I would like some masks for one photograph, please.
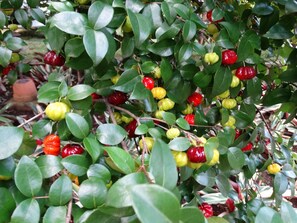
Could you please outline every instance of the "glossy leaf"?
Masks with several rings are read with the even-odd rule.
[[[111,145],[116,145],[120,143],[127,135],[128,134],[121,126],[113,124],[102,124],[97,128],[96,133],[98,139],[102,144]]]
[[[66,206],[60,206],[54,207],[52,206],[48,208],[44,215],[43,219],[43,223],[50,223],[54,222],[58,223],[62,222],[61,223],[66,221],[66,215],[67,211]]]
[[[103,204],[106,198],[107,194],[107,189],[104,182],[100,179],[96,178],[94,178],[83,181],[79,188],[78,195],[81,203],[85,208],[89,208],[90,209],[95,208]]]
[[[62,164],[68,171],[77,176],[81,176],[85,174],[86,174],[87,171],[90,163],[89,162],[89,161],[85,156],[81,155],[70,155],[72,156],[65,157],[61,162]]]
[[[24,9],[19,9],[15,11],[14,14],[15,18],[19,24],[23,26],[25,28],[29,28],[30,24],[30,21],[28,15]]]
[[[100,164],[94,164],[90,166],[87,172],[88,179],[89,178],[96,177],[101,179],[107,183],[109,183],[109,182],[111,178],[111,174],[109,170],[104,165]]]
[[[52,125],[50,120],[40,120],[36,122],[35,122],[32,127],[32,132],[34,137],[41,138],[45,137],[46,135],[50,134],[50,133],[52,129]]]
[[[130,192],[131,186],[133,186],[139,184],[143,184],[147,183],[147,179],[144,174],[145,173],[139,172],[135,173],[133,173],[125,176],[116,181],[109,190],[107,196],[106,204],[113,207],[120,208],[132,206],[132,202]]]
[[[216,176],[216,180],[215,180],[220,192],[221,192],[223,196],[227,197],[229,192],[230,192],[231,188],[231,186],[228,178],[225,176],[221,174]]]
[[[146,17],[151,19],[152,26],[155,28],[161,27],[162,23],[161,9],[160,6],[156,3],[152,2],[146,6],[143,11],[143,15],[147,16]]]
[[[7,158],[14,154],[18,150],[22,143],[24,135],[24,130],[20,128],[14,127],[0,126],[0,160],[3,159]]]
[[[274,223],[279,222],[277,223],[282,223],[282,221],[280,215],[276,211],[271,208],[265,206],[265,207],[260,208],[260,209],[257,214],[255,219],[255,223],[263,223],[261,222],[270,223]]]
[[[80,223],[86,223],[84,222],[93,223],[97,223],[98,221],[98,219],[100,219],[100,223],[110,223],[108,222],[117,223],[121,223],[121,222],[120,218],[115,217],[111,215],[103,213],[99,210],[97,209],[95,209],[91,211],[87,211],[83,213],[80,217],[77,222]]]
[[[249,125],[253,122],[253,120],[250,116],[250,115],[244,112],[238,111],[233,111],[232,114],[236,120],[235,126],[240,129],[246,128]]]
[[[106,36],[103,32],[99,31],[92,30],[88,29],[84,35],[83,37],[83,41],[86,51],[92,60],[94,64],[94,65],[98,65],[103,59],[107,53],[109,46],[108,40]]]
[[[152,150],[149,163],[149,169],[150,173],[154,176],[155,180],[156,183],[170,190],[172,190],[176,185],[178,176],[177,175],[176,164],[174,159],[167,144],[160,140],[155,140]]]
[[[182,33],[184,41],[187,42],[191,40],[196,34],[196,30],[197,28],[195,23],[189,20],[187,20],[184,25],[183,28]]]
[[[6,23],[6,16],[1,10],[0,13],[0,26],[1,30],[5,25]]]
[[[264,36],[268,38],[275,39],[288,39],[292,37],[294,35],[289,28],[286,27],[285,24],[279,23],[277,23],[268,30],[268,31]]]
[[[92,27],[96,30],[98,30],[108,25],[112,19],[113,17],[114,10],[113,9],[110,5],[105,4],[99,1],[95,1],[90,7],[88,11],[88,19]]]
[[[49,200],[51,204],[52,205],[56,206],[60,206],[64,205],[68,202],[69,202],[72,197],[72,183],[69,177],[65,175],[61,175],[51,186],[49,192]]]
[[[138,135],[142,135],[147,133],[149,128],[146,124],[140,124],[135,130],[135,134]]]
[[[190,126],[187,121],[183,118],[179,118],[176,120],[176,124],[181,128],[185,130],[190,130]]]
[[[226,68],[220,67],[215,74],[214,78],[214,82],[212,90],[212,96],[214,97],[228,90],[232,80],[232,74],[230,70]]]
[[[53,15],[53,17],[51,19],[51,25],[55,26],[66,33],[74,35],[84,35],[86,31],[87,23],[87,19],[81,14],[77,12],[65,11]]]
[[[63,165],[61,163],[61,157],[52,155],[46,155],[42,156],[39,156],[35,161],[39,168],[42,174],[43,178],[48,178],[52,177],[58,173],[63,169]]]
[[[243,152],[239,149],[235,147],[230,147],[227,154],[229,163],[232,168],[236,170],[240,169],[244,166],[245,162],[245,158]]]
[[[88,85],[84,84],[79,84],[74,86],[69,89],[67,96],[69,100],[75,101],[84,99],[89,96],[96,91],[95,90],[95,89]]]
[[[0,221],[3,222],[9,222],[11,215],[16,207],[16,203],[12,194],[7,188],[1,187],[0,190],[0,196],[1,200],[0,205]]]
[[[136,84],[141,82],[141,78],[137,71],[134,69],[129,69],[122,73],[119,79],[116,84],[112,87],[112,89],[127,93],[132,91],[134,89],[135,85]]]
[[[284,221],[282,222],[294,222],[294,221],[297,217],[296,211],[295,210],[290,203],[283,201],[281,204],[280,212],[282,220]]]
[[[133,159],[129,153],[118,147],[104,147],[104,149],[117,167],[124,173],[127,174],[133,173],[135,170],[135,164]]]
[[[80,38],[78,36],[67,41],[65,45],[65,53],[67,56],[68,57],[77,57],[81,55],[84,52],[85,48],[84,50],[83,40]]]
[[[51,0],[50,5],[50,6],[54,8],[57,12],[70,11],[74,11],[73,5],[69,2],[68,1],[62,2],[52,2]]]
[[[15,173],[15,183],[17,187],[25,196],[30,197],[36,196],[39,191],[40,191],[42,184],[42,174],[39,168],[36,163],[26,156],[23,156],[20,160],[16,168]]]
[[[143,84],[144,83],[138,82],[134,85],[134,88],[129,98],[131,100],[143,100],[148,98],[151,93],[149,89],[146,88]]]
[[[12,51],[4,47],[0,46],[0,65],[4,66],[2,67],[7,67],[9,63],[12,53]]]
[[[179,201],[173,193],[166,189],[158,185],[149,184],[145,185],[135,185],[131,190],[132,205],[137,215],[141,222],[146,223],[150,223],[157,219],[160,222],[178,222],[179,214],[180,211],[179,206]]]
[[[37,97],[38,97],[38,101],[41,102],[46,103],[57,100],[58,99],[60,95],[59,94],[59,90],[60,82],[52,81],[47,83],[46,83],[40,87]]]
[[[99,157],[103,152],[102,145],[98,142],[94,135],[89,135],[88,137],[84,138],[83,142],[85,150],[87,151],[92,158],[94,164],[98,159]]]
[[[228,221],[223,218],[215,216],[211,217],[207,219],[208,223],[228,223]]]
[[[172,125],[175,124],[176,120],[176,118],[175,114],[174,114],[170,112],[163,112],[162,114],[162,118],[165,120],[168,125]]]
[[[11,223],[20,223],[18,222],[27,223],[38,223],[40,219],[40,207],[38,203],[35,199],[28,199],[21,202],[14,211],[11,217]]]
[[[191,145],[191,143],[189,139],[185,137],[177,137],[170,141],[168,145],[171,150],[180,151],[186,151]]]
[[[274,189],[275,193],[279,194],[280,195],[282,194],[287,190],[288,186],[288,180],[286,176],[281,173],[277,173],[274,178]]]
[[[69,113],[66,114],[66,120],[67,126],[72,134],[76,137],[80,139],[82,139],[86,137],[89,133],[90,129],[90,127],[88,123],[85,118],[78,114],[69,112]]]
[[[265,106],[269,106],[281,103],[287,102],[291,95],[291,91],[289,89],[283,88],[279,88],[269,92],[266,94],[265,95],[263,99],[263,105]]]
[[[202,172],[194,175],[194,179],[200,184],[204,186],[211,187],[213,187],[215,185],[216,175],[215,171],[212,169],[208,169],[206,172]]]
[[[181,207],[180,214],[180,221],[178,222],[183,223],[200,222],[204,222],[205,219],[203,213],[196,207],[190,206],[186,206],[182,208]]]
[[[153,44],[149,46],[148,45],[148,50],[155,54],[156,54],[163,57],[167,57],[172,55],[173,53],[173,47],[175,43],[173,40],[164,40]]]
[[[254,13],[258,15],[268,15],[272,13],[273,11],[273,7],[269,5],[267,4],[269,3],[264,2],[260,2],[256,4],[255,5],[252,10],[253,12]]]
[[[253,31],[249,31],[245,32],[240,40],[237,51],[238,59],[238,61],[242,61],[249,57],[254,53],[254,49],[259,49],[260,47],[260,37]]]

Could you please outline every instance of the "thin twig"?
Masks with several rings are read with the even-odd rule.
[[[30,122],[34,120],[45,113],[44,111],[40,113],[29,119],[17,126],[18,128],[22,127]]]
[[[70,223],[71,222],[71,218],[72,210],[73,200],[71,199],[68,204],[68,208],[66,218],[66,223]]]

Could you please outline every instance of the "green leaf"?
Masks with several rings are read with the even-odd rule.
[[[178,59],[180,63],[185,61],[189,59],[191,57],[193,50],[192,44],[188,43],[184,44],[183,44],[179,51],[178,55]]]
[[[5,159],[0,160],[0,175],[2,178],[11,179],[13,177],[15,168],[16,166],[14,159],[11,156]]]
[[[65,157],[61,162],[66,169],[73,174],[77,176],[81,176],[85,174],[86,174],[87,171],[90,163],[89,162],[89,161],[85,156],[81,155],[70,155],[72,156]]]
[[[107,194],[107,189],[105,183],[101,179],[95,178],[91,178],[93,179],[88,179],[82,182],[82,183],[79,188],[78,195],[79,198],[82,205],[86,208],[92,209],[97,207],[103,204],[106,198]]]
[[[186,151],[191,145],[191,143],[189,139],[185,137],[177,137],[170,141],[168,145],[171,150],[178,151]]]
[[[141,222],[146,223],[150,223],[157,220],[158,218],[158,222],[163,223],[168,222],[177,223],[179,218],[180,211],[180,207],[179,202],[175,195],[170,191],[158,185],[149,184],[151,185],[135,185],[131,190],[132,205],[137,215]]]
[[[44,120],[40,120],[34,123],[33,122],[32,128],[32,132],[33,136],[38,138],[42,138],[51,133],[52,129],[52,124],[50,120],[42,119]]]
[[[121,223],[121,222],[120,218],[115,217],[111,215],[103,213],[99,210],[97,209],[93,209],[95,210],[86,211],[81,215],[77,222],[80,223],[98,223],[99,218],[100,219],[99,223]]]
[[[262,222],[269,223],[282,223],[282,220],[280,214],[276,212],[276,211],[271,208],[265,206],[265,207],[260,208],[260,209],[257,214],[255,219],[255,223],[264,223]]]
[[[96,133],[98,139],[102,144],[111,145],[116,145],[123,141],[123,140],[127,135],[128,134],[121,126],[113,124],[102,124],[97,128]]]
[[[193,176],[196,181],[200,184],[207,187],[213,187],[215,185],[216,175],[215,171],[213,169],[209,169],[205,172],[202,172],[197,174],[193,174],[195,175]]]
[[[70,39],[66,42],[64,50],[67,57],[77,57],[81,55],[84,52],[85,48],[84,50],[83,40],[81,38],[77,37]]]
[[[142,135],[147,133],[149,128],[146,124],[140,124],[135,130],[135,134],[138,135]]]
[[[128,37],[126,35],[122,41],[121,48],[122,57],[125,58],[129,57],[133,54],[134,50],[135,44],[134,38]]]
[[[27,0],[28,5],[32,8],[35,8],[39,5],[40,1],[41,0]]]
[[[162,78],[165,83],[169,81],[171,78],[173,74],[173,71],[170,63],[166,58],[162,58],[161,65],[160,63],[161,74]]]
[[[270,106],[281,103],[288,102],[291,96],[291,91],[289,89],[285,88],[277,88],[273,90],[268,92],[263,98],[263,105],[266,106]]]
[[[75,101],[84,99],[91,95],[91,94],[95,92],[95,89],[88,85],[84,84],[79,84],[70,88],[68,92],[67,97],[70,100]]]
[[[6,41],[6,44],[7,48],[13,51],[15,51],[19,50],[24,46],[26,45],[24,41],[21,38],[17,37],[10,37],[12,38],[8,38]]]
[[[268,32],[263,36],[265,37],[273,39],[288,39],[294,36],[294,35],[289,28],[287,28],[285,24],[279,23],[277,23],[268,30]]]
[[[287,190],[288,186],[288,180],[286,176],[279,172],[279,173],[276,174],[274,178],[274,192],[280,195],[281,195]]]
[[[176,43],[172,40],[168,39],[170,40],[165,40],[158,42],[157,42],[153,44],[148,46],[147,49],[153,53],[160,56],[165,57],[171,56],[173,53],[173,47]]]
[[[146,88],[143,84],[144,83],[138,82],[134,85],[134,88],[129,98],[131,100],[143,100],[148,98],[151,93],[149,89]]]
[[[130,19],[132,25],[132,29],[134,34],[135,39],[135,43],[136,47],[140,47],[143,42],[149,37],[151,30],[151,24],[144,15],[135,13],[130,10],[128,10],[128,15]]]
[[[60,12],[67,11],[74,11],[73,5],[69,2],[68,1],[62,2],[55,2],[51,1],[50,3],[50,7],[53,7],[56,11]]]
[[[184,24],[182,32],[182,35],[185,42],[189,42],[196,34],[196,32],[197,28],[195,23],[189,20],[187,20]]]
[[[237,61],[242,61],[248,58],[254,53],[254,49],[260,49],[260,39],[259,35],[255,32],[251,30],[250,30],[246,32],[245,32],[240,40],[237,51],[238,59]]]
[[[227,197],[231,189],[231,186],[228,178],[224,175],[221,174],[216,176],[216,180],[215,180],[220,192],[221,192],[223,196]]]
[[[152,2],[149,4],[147,4],[143,11],[143,15],[150,19],[153,27],[154,28],[156,29],[162,25],[162,22],[161,9],[159,5],[159,4]]]
[[[176,121],[176,117],[175,114],[168,112],[164,112],[163,111],[162,116],[164,120],[169,125],[174,125]]]
[[[11,217],[11,219],[10,223],[21,223],[19,222],[26,223],[38,223],[40,219],[40,207],[38,203],[35,199],[28,199],[21,202],[14,211]]]
[[[282,73],[281,74],[279,77],[282,81],[290,82],[295,83],[293,82],[297,82],[297,75],[295,75],[297,71],[297,68],[290,68],[288,69]]]
[[[46,211],[43,218],[43,223],[53,223],[51,222],[59,223],[66,222],[66,215],[67,211],[66,206],[59,206],[55,207],[51,206]]]
[[[232,74],[229,68],[220,67],[215,74],[214,78],[214,82],[212,90],[212,96],[214,97],[224,92],[229,89],[230,85],[232,81]]]
[[[214,216],[212,217],[211,217],[207,219],[208,223],[230,223],[228,221],[221,217]]]
[[[38,91],[38,96],[37,94],[38,100],[38,102],[45,103],[46,103],[57,100],[60,97],[59,92],[59,87],[61,83],[56,81],[50,81],[52,82],[48,82],[43,85],[42,85]]]
[[[26,156],[23,156],[20,160],[15,171],[15,183],[17,187],[21,192],[23,194],[28,197],[32,197],[38,195],[36,194],[40,191],[42,184],[42,174],[39,168],[36,163]]]
[[[77,12],[65,11],[63,11],[52,16],[51,21],[51,25],[54,26],[55,26],[66,33],[76,35],[83,35],[86,33],[87,21],[86,17],[85,17],[81,14]]]
[[[211,82],[212,78],[212,75],[205,74],[204,72],[200,72],[196,73],[193,79],[194,82],[197,87],[204,88],[208,86]]]
[[[98,30],[108,25],[112,19],[113,17],[114,11],[112,7],[111,6],[98,1],[95,1],[90,7],[88,11],[88,19],[92,27],[96,30]]]
[[[85,118],[78,114],[69,112],[69,113],[66,114],[66,122],[67,126],[72,134],[76,137],[80,139],[84,139],[88,134],[89,136],[90,127],[88,123]]]
[[[181,128],[185,130],[190,130],[190,126],[187,121],[183,118],[179,118],[176,120],[176,124]]]
[[[39,168],[42,174],[43,178],[48,178],[52,177],[58,173],[63,169],[63,165],[61,163],[61,157],[56,156],[52,155],[42,155],[44,156],[39,156],[35,161]]]
[[[95,163],[98,159],[103,153],[102,145],[98,142],[94,135],[89,135],[88,137],[84,138],[83,142],[85,150],[87,151],[92,158],[93,163]]]
[[[3,159],[7,158],[14,154],[18,150],[22,143],[24,135],[24,130],[21,128],[14,127],[0,126],[0,160]]]
[[[45,35],[46,38],[51,49],[59,52],[62,48],[63,47],[65,42],[67,38],[67,34],[62,31],[56,27],[52,27],[51,29],[46,30]]]
[[[240,149],[235,147],[230,147],[232,148],[229,148],[227,155],[228,156],[228,160],[230,165],[233,169],[237,170],[241,169],[244,165],[245,163],[245,159],[244,154]]]
[[[255,13],[257,15],[258,15],[262,16],[271,14],[274,10],[273,7],[269,6],[268,3],[264,2],[259,2],[253,7],[252,12]]]
[[[86,51],[92,60],[95,66],[99,64],[104,58],[107,53],[109,46],[108,40],[106,36],[103,32],[99,31],[92,30],[88,29],[84,35],[83,37],[83,41]]]
[[[1,10],[0,12],[0,27],[1,29],[4,28],[4,27],[6,23],[6,16]]]
[[[174,19],[175,21],[176,13],[175,9],[172,4],[173,3],[166,2],[162,2],[161,5],[161,9],[163,13],[165,18],[169,24],[173,23]]]
[[[174,159],[167,144],[160,140],[155,140],[152,150],[149,163],[149,169],[150,173],[154,176],[155,180],[156,183],[170,190],[172,190],[176,185],[178,178],[178,174],[176,168],[176,164]]]
[[[132,91],[134,88],[136,84],[141,82],[141,77],[135,69],[129,69],[122,73],[119,79],[116,84],[112,87],[112,89],[127,93]]]
[[[296,1],[286,1],[285,7],[286,11],[287,14],[292,13],[293,13],[297,12],[297,5]]]
[[[69,202],[72,197],[72,182],[69,178],[69,177],[65,175],[61,175],[51,186],[49,192],[49,200],[51,204],[52,205],[56,206],[60,206],[64,205],[68,202]]]
[[[175,24],[175,23],[170,26],[165,22],[159,27],[158,27],[155,34],[158,41],[159,42],[167,39],[171,39],[175,37],[180,31],[181,27],[177,24]]]
[[[255,77],[253,78],[252,79],[247,81],[247,90],[249,97],[251,97],[255,104],[258,100],[259,102],[260,97],[262,96],[262,92],[261,81],[259,78]]]
[[[182,208],[181,207],[180,214],[180,223],[187,223],[200,222],[204,222],[205,220],[203,213],[196,207],[190,206],[186,206]]]
[[[28,16],[27,12],[23,9],[16,9],[18,10],[14,11],[14,14],[15,18],[19,24],[23,26],[25,28],[30,28],[31,23]]]
[[[133,159],[129,153],[125,151],[121,148],[117,147],[104,147],[104,149],[108,154],[111,159],[114,163],[123,173],[128,174],[133,173],[135,170],[135,163]]]
[[[88,179],[94,177],[102,179],[105,183],[109,183],[111,179],[111,174],[109,170],[103,165],[99,164],[94,164],[90,166],[87,172]]]
[[[227,49],[231,49],[235,48],[235,47],[231,40],[230,39],[228,32],[225,28],[221,30],[217,40],[217,45]]]
[[[280,212],[282,220],[284,221],[282,222],[294,222],[297,217],[296,211],[295,210],[292,206],[292,204],[287,202],[283,201],[281,204]]]
[[[128,207],[132,205],[132,202],[130,192],[131,186],[133,186],[139,184],[143,184],[147,183],[147,179],[144,174],[143,172],[136,172],[138,173],[133,173],[125,176],[121,178],[112,185],[108,192],[106,201],[106,205],[118,208]]]
[[[2,67],[7,67],[10,61],[11,55],[12,55],[12,51],[8,49],[5,47],[0,46],[0,65],[4,66]]]
[[[248,115],[251,115],[241,111],[232,111],[232,114],[236,120],[235,126],[240,129],[246,128],[248,126],[253,122],[253,118]]]
[[[0,207],[0,221],[3,222],[9,222],[12,214],[16,207],[16,204],[14,198],[11,193],[7,188],[1,187],[0,190],[0,196],[1,200]]]

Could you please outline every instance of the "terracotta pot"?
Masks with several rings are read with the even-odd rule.
[[[17,80],[13,85],[13,100],[17,102],[30,102],[36,100],[37,96],[37,90],[34,81],[30,78],[24,78]]]

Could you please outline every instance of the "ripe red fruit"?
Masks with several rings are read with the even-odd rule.
[[[222,64],[225,65],[230,65],[234,64],[237,60],[238,57],[237,56],[236,52],[232,50],[226,50],[222,52]]]
[[[242,133],[242,131],[238,129],[235,129],[235,141]]]
[[[101,96],[95,93],[92,93],[91,96],[92,97],[92,101],[95,101],[101,98]]]
[[[137,127],[137,122],[135,119],[131,121],[125,128],[125,129],[128,133],[128,137],[133,138],[137,135],[135,135],[135,130]]]
[[[116,105],[120,105],[126,102],[128,98],[126,94],[122,92],[116,91],[114,92],[110,95],[109,95],[107,99],[110,104]]]
[[[195,115],[193,114],[187,114],[187,116],[186,114],[184,118],[189,124],[190,125],[194,125],[195,123]]]
[[[187,155],[190,162],[197,163],[202,163],[206,162],[206,156],[204,151],[204,147],[190,147],[187,151]]]
[[[244,152],[251,151],[253,148],[253,143],[250,142],[244,147],[240,149]]]
[[[13,64],[9,64],[7,67],[3,68],[2,73],[5,77],[6,74],[7,76],[10,71],[15,69],[15,66]]]
[[[223,18],[219,20],[213,21],[212,16],[213,10],[211,10],[207,12],[207,16],[206,14],[208,20],[212,23],[217,23],[223,21]]]
[[[77,144],[67,144],[62,148],[61,153],[62,158],[64,158],[68,156],[78,154],[82,154],[84,151],[83,147]]]
[[[146,88],[150,90],[154,88],[154,79],[150,77],[145,76],[142,81],[142,82]]]
[[[202,100],[203,100],[203,96],[199,93],[197,92],[193,92],[187,99],[187,101],[195,107],[196,107],[201,104]]]
[[[235,205],[233,200],[234,199],[228,198],[225,203],[225,204],[227,207],[228,208],[228,212],[231,213],[235,211]]]
[[[43,141],[43,152],[47,155],[53,155],[58,156],[60,152],[60,140],[59,136],[54,134],[50,134],[45,137]]]
[[[205,203],[203,203],[197,207],[202,211],[202,212],[205,217],[208,218],[213,216],[213,210],[212,206],[207,203],[203,202]]]
[[[65,62],[65,58],[60,54],[56,54],[56,52],[54,51],[51,51],[47,52],[44,56],[44,63],[47,64],[51,65],[52,66],[63,66]]]
[[[247,80],[251,79],[256,76],[256,72],[254,68],[252,67],[247,66],[245,67],[239,67],[236,71],[235,75],[241,80]]]
[[[36,144],[39,146],[41,146],[43,143],[44,142],[40,139],[36,139]]]

